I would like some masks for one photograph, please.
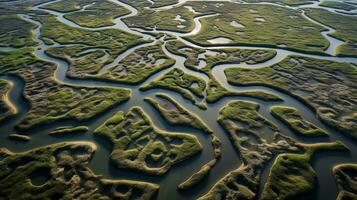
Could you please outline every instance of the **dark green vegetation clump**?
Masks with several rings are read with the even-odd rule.
[[[104,178],[93,173],[87,166],[93,155],[96,149],[95,144],[87,142],[72,142],[70,143],[61,143],[48,146],[42,147],[21,153],[14,153],[4,148],[0,148],[0,195],[2,199],[10,199],[14,200],[21,199],[101,199],[105,200],[114,199],[123,199],[127,200],[132,199],[142,200],[147,199],[151,199],[158,190],[160,186],[153,184],[144,182],[125,180],[113,180]]]
[[[356,117],[357,109],[356,105],[357,97],[357,70],[353,65],[346,63],[341,63],[304,57],[290,56],[281,62],[273,66],[260,69],[252,69],[230,68],[225,71],[228,81],[233,84],[244,85],[262,85],[276,88],[296,97],[315,110],[319,118],[325,123],[356,139],[357,137],[357,121]]]
[[[130,97],[130,90],[121,88],[111,88],[109,87],[93,88],[78,86],[70,86],[61,84],[55,80],[54,75],[56,68],[55,64],[44,61],[37,58],[32,54],[33,49],[29,48],[25,49],[21,49],[9,52],[0,52],[0,74],[10,74],[18,76],[25,81],[23,94],[30,104],[30,109],[23,120],[17,127],[24,129],[32,128],[36,125],[47,123],[62,119],[83,120],[89,119],[121,102],[128,100]]]
[[[130,13],[129,10],[112,2],[105,0],[62,0],[43,6],[43,8],[53,10],[60,12],[70,12],[64,15],[65,18],[72,21],[81,26],[86,27],[90,27],[95,28],[109,26],[116,24],[112,21],[116,18]]]
[[[280,120],[292,129],[295,133],[300,134],[306,136],[323,136],[328,134],[322,129],[307,121],[303,119],[300,112],[296,109],[291,107],[281,106],[273,106],[270,111],[273,116],[274,116]]]
[[[36,27],[37,26],[33,24],[24,20],[20,17],[16,15],[0,15],[0,46],[22,47],[27,46],[33,46],[37,43],[33,40],[33,32],[32,32]]]
[[[14,114],[15,114],[16,110],[10,106],[9,107],[9,102],[6,101],[8,94],[9,91],[11,87],[10,83],[4,80],[1,80],[0,78],[0,122],[4,120]]]
[[[336,179],[336,180],[338,187],[338,193],[337,200],[353,199],[357,199],[357,164],[349,163],[345,163],[347,164],[342,164],[336,165],[333,169],[333,173]]]
[[[310,8],[305,10],[306,14],[310,17],[322,23],[335,29],[336,31],[330,34],[331,36],[340,39],[346,43],[340,45],[337,49],[336,55],[341,56],[352,56],[357,57],[357,16],[351,16],[334,13],[321,9]]]
[[[113,149],[110,157],[113,164],[119,168],[124,168],[137,170],[148,174],[161,175],[167,172],[171,167],[171,166],[188,158],[194,155],[202,150],[202,146],[196,137],[188,134],[180,133],[171,133],[160,130],[154,126],[149,117],[140,107],[133,107],[126,115],[121,110],[105,122],[100,127],[95,130],[95,134],[102,136],[109,140],[113,144]]]

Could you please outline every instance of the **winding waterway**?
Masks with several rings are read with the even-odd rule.
[[[310,143],[340,140],[350,148],[350,152],[318,153],[313,162],[313,166],[316,170],[318,178],[317,200],[336,199],[336,190],[335,181],[331,172],[332,166],[340,163],[357,161],[357,146],[355,142],[322,123],[311,109],[296,99],[286,94],[271,88],[259,86],[239,87],[230,85],[227,81],[223,71],[228,67],[236,67],[259,68],[268,67],[281,61],[288,56],[295,55],[345,62],[357,63],[357,58],[341,57],[334,57],[335,49],[344,42],[329,36],[334,30],[309,18],[303,14],[303,16],[328,30],[321,33],[329,42],[330,46],[325,51],[326,55],[315,55],[288,50],[280,47],[274,48],[255,46],[223,46],[205,47],[194,44],[181,37],[196,34],[201,30],[201,18],[206,17],[211,17],[215,15],[204,15],[194,19],[195,28],[188,33],[182,33],[164,30],[155,30],[150,32],[161,33],[173,36],[191,47],[202,48],[209,50],[224,48],[247,49],[272,49],[277,52],[276,56],[265,62],[252,65],[244,63],[218,65],[214,67],[212,73],[220,83],[228,89],[234,91],[260,90],[272,93],[282,98],[284,102],[267,102],[257,99],[245,97],[226,97],[214,104],[209,104],[207,110],[202,110],[178,94],[169,90],[155,89],[143,92],[139,90],[139,86],[93,80],[84,80],[70,79],[66,75],[69,66],[67,62],[61,59],[51,57],[44,53],[47,48],[61,45],[56,43],[51,46],[46,45],[40,38],[40,31],[42,24],[33,20],[28,15],[20,15],[25,19],[39,26],[35,29],[35,38],[39,45],[35,52],[40,59],[57,64],[57,69],[54,75],[55,79],[62,84],[69,85],[78,85],[88,87],[100,87],[109,86],[131,88],[132,96],[130,100],[85,122],[76,122],[65,120],[36,128],[25,133],[31,135],[31,140],[26,143],[15,142],[7,139],[7,134],[0,134],[0,145],[14,151],[24,151],[37,147],[63,141],[81,140],[95,142],[99,147],[89,167],[96,172],[110,178],[123,178],[153,182],[161,184],[157,199],[166,199],[179,200],[194,199],[204,194],[220,179],[232,170],[237,168],[240,164],[239,154],[235,150],[224,131],[217,122],[219,110],[231,100],[245,100],[257,102],[261,106],[259,113],[276,124],[283,132],[301,142]],[[155,125],[164,130],[170,131],[191,133],[197,136],[204,147],[204,151],[188,160],[173,166],[169,172],[163,176],[152,176],[128,170],[117,169],[109,164],[109,158],[111,146],[107,141],[92,134],[84,134],[54,137],[47,134],[52,130],[63,125],[85,125],[89,127],[91,132],[102,123],[118,111],[127,111],[133,106],[140,105],[150,116]],[[162,92],[171,96],[187,109],[195,113],[202,118],[222,141],[223,151],[222,157],[206,179],[189,191],[181,192],[176,191],[177,185],[185,180],[213,157],[210,139],[203,133],[187,127],[173,127],[168,125],[149,104],[143,101],[144,97],[154,97],[157,92]],[[159,40],[163,42],[163,38],[157,39],[142,29],[128,27],[122,20],[126,18],[137,15],[138,11],[133,7],[117,0],[109,0],[112,2],[125,7],[129,10],[130,14],[116,18],[113,26],[94,28],[83,27],[65,18],[62,13],[41,8],[44,4],[36,6],[32,9],[48,12],[56,16],[58,20],[70,26],[90,30],[99,30],[111,28],[119,29],[142,37],[152,42],[143,44],[130,48],[120,55],[111,63],[102,68],[100,73],[104,73],[138,48],[154,44]],[[304,118],[324,129],[331,135],[327,138],[307,138],[296,135],[285,125],[270,115],[269,108],[274,105],[284,105],[294,107],[301,111]],[[0,76],[0,79],[9,80],[13,85],[8,94],[8,98],[12,105],[17,109],[17,114],[2,124],[1,132],[6,133],[18,132],[14,128],[24,117],[29,108],[29,104],[22,94],[24,83],[20,78],[13,76]],[[182,69],[187,73],[196,75],[208,82],[208,77],[204,74],[189,69],[184,66],[185,58],[171,53],[167,50],[164,42],[163,49],[166,55],[176,60],[175,66],[163,70],[151,76],[141,85],[151,82],[175,67]],[[177,4],[154,9],[161,10],[169,9],[182,5],[186,1],[180,0]],[[262,182],[265,182],[270,168],[267,167],[262,176]],[[297,7],[288,7],[294,9],[300,9],[309,5]],[[10,48],[1,48],[1,50],[13,50]],[[196,102],[203,100],[197,97]],[[311,4],[311,8],[319,5]]]

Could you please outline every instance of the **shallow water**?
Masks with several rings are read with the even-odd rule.
[[[217,122],[218,113],[220,109],[230,101],[239,99],[257,102],[261,106],[259,113],[276,124],[283,132],[299,141],[307,143],[340,140],[350,148],[350,152],[331,152],[319,153],[315,156],[313,164],[318,176],[318,185],[316,197],[321,200],[336,198],[336,187],[331,171],[334,165],[345,162],[357,162],[357,147],[356,143],[335,130],[323,124],[309,108],[299,101],[288,95],[268,87],[257,86],[239,87],[228,84],[223,70],[229,67],[236,67],[259,68],[266,67],[279,62],[291,54],[338,61],[357,63],[357,58],[343,58],[334,56],[335,50],[342,42],[327,35],[335,30],[329,27],[322,34],[331,44],[325,52],[329,55],[322,56],[296,52],[282,48],[273,48],[238,46],[224,46],[225,48],[268,49],[273,49],[277,51],[277,56],[263,63],[251,65],[244,63],[219,65],[213,68],[212,73],[222,85],[233,91],[261,90],[275,94],[284,100],[283,102],[265,102],[257,99],[245,97],[226,97],[214,104],[209,104],[207,110],[202,110],[178,94],[169,90],[155,89],[143,92],[139,90],[139,86],[131,86],[126,84],[112,83],[94,80],[76,80],[65,77],[68,69],[68,63],[62,60],[48,56],[44,52],[49,46],[44,44],[39,38],[41,24],[30,19],[26,19],[38,25],[35,34],[39,47],[36,51],[36,55],[40,58],[58,65],[54,78],[62,84],[94,87],[105,86],[124,87],[132,89],[132,97],[129,101],[115,107],[97,116],[93,119],[83,122],[74,122],[65,120],[36,128],[25,133],[31,135],[31,140],[26,143],[10,141],[6,138],[8,134],[16,132],[14,126],[22,120],[29,107],[28,103],[22,94],[24,83],[21,79],[13,76],[1,76],[0,79],[10,80],[14,84],[9,93],[9,99],[19,112],[12,118],[1,124],[1,132],[6,134],[0,134],[0,145],[15,151],[24,151],[36,147],[64,141],[82,140],[95,142],[99,147],[89,166],[96,172],[110,178],[123,178],[153,182],[161,184],[157,199],[170,199],[175,200],[194,199],[204,194],[223,176],[240,165],[239,155],[235,150],[223,129]],[[204,147],[202,153],[172,167],[168,173],[162,176],[153,176],[128,170],[118,169],[109,164],[109,158],[111,146],[106,140],[91,134],[93,130],[118,111],[126,112],[133,106],[141,106],[152,119],[153,123],[161,129],[169,131],[191,133],[197,136]],[[207,162],[212,159],[212,149],[209,138],[203,133],[187,127],[173,127],[168,125],[149,104],[142,100],[145,96],[155,98],[157,92],[167,93],[187,109],[197,114],[214,132],[222,140],[223,152],[222,157],[206,179],[192,189],[184,192],[179,192],[175,189],[179,183],[185,180]],[[307,138],[296,135],[285,125],[270,115],[269,108],[274,105],[285,105],[297,108],[302,114],[304,118],[324,129],[330,134],[330,138]],[[103,67],[100,73],[104,73],[136,49],[154,44],[157,40],[150,35],[142,33],[140,29],[131,29],[122,20],[128,17],[136,15],[138,11],[132,7],[116,0],[110,0],[129,9],[132,13],[115,19],[115,25],[109,27],[93,28],[85,28],[91,30],[97,30],[109,28],[117,28],[143,37],[153,42],[132,47],[117,57],[114,62]],[[90,133],[67,136],[49,136],[48,133],[52,130],[63,125],[87,125],[90,129]],[[171,31],[161,30],[151,31],[165,33],[173,35],[186,44],[193,47],[204,48],[186,41],[181,37],[196,34],[202,29],[200,19],[204,17],[212,17],[216,15],[207,15],[194,18],[195,28],[188,33],[179,33]],[[207,82],[209,77],[201,73],[189,69],[184,66],[185,58],[171,53],[163,46],[164,53],[176,60],[174,67],[180,68],[186,72],[200,77]],[[57,16],[58,20],[70,26],[84,28],[66,19],[59,12],[44,10]],[[149,77],[142,85],[152,81],[173,68],[173,66]],[[181,5],[186,1],[180,0],[179,4],[162,7],[156,10],[165,10]],[[262,176],[262,182],[265,182],[270,167],[267,166]],[[224,47],[217,45],[206,49],[212,50]],[[0,50],[11,50],[14,48],[1,48]],[[33,9],[41,9],[39,5]],[[200,101],[200,97],[195,100]],[[22,17],[27,18],[24,14]]]

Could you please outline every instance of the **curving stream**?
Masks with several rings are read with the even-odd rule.
[[[35,38],[39,45],[35,52],[36,56],[45,61],[56,63],[58,67],[54,75],[55,79],[62,84],[69,85],[79,85],[89,87],[100,87],[109,86],[131,88],[132,96],[129,101],[99,115],[95,118],[84,122],[74,122],[65,120],[36,128],[25,133],[31,135],[31,141],[24,143],[11,141],[6,138],[7,134],[0,134],[0,145],[15,151],[24,151],[36,147],[64,141],[82,140],[95,142],[99,147],[90,165],[94,171],[110,178],[125,178],[159,183],[161,187],[157,199],[171,199],[175,200],[194,199],[204,194],[223,176],[240,165],[239,155],[235,150],[223,129],[217,122],[218,112],[228,102],[234,100],[247,100],[256,102],[261,105],[260,114],[272,121],[281,128],[283,132],[301,142],[312,143],[323,141],[329,141],[340,140],[350,148],[350,152],[324,153],[318,153],[314,160],[313,165],[318,177],[317,200],[335,199],[337,193],[334,179],[331,172],[332,166],[345,162],[357,161],[357,146],[355,142],[322,123],[316,116],[314,112],[301,102],[286,94],[268,87],[258,86],[240,87],[229,85],[223,71],[228,67],[264,68],[279,62],[290,55],[296,55],[345,62],[357,63],[357,58],[341,57],[334,57],[335,49],[343,42],[327,35],[335,30],[309,18],[303,14],[309,20],[328,29],[321,33],[330,43],[325,55],[312,55],[284,49],[279,47],[275,48],[239,46],[224,46],[204,47],[191,43],[181,37],[196,34],[201,30],[201,18],[215,16],[215,14],[201,16],[194,19],[195,28],[188,33],[181,33],[163,30],[156,30],[148,32],[169,34],[190,46],[210,50],[222,48],[251,49],[274,49],[277,53],[275,57],[263,63],[251,65],[244,63],[218,65],[214,67],[212,73],[221,84],[232,91],[262,90],[275,94],[284,100],[283,102],[265,102],[257,99],[245,97],[226,97],[214,104],[208,104],[208,110],[202,110],[178,94],[169,90],[155,89],[143,92],[139,90],[140,85],[136,86],[88,79],[84,80],[70,79],[66,75],[69,65],[64,60],[48,56],[45,52],[47,48],[61,45],[56,43],[51,46],[46,45],[40,38],[40,31],[42,24],[25,15],[21,15],[24,19],[36,24]],[[150,116],[155,125],[161,129],[169,131],[184,132],[195,134],[205,148],[200,154],[172,167],[168,173],[162,176],[151,176],[128,170],[117,169],[110,165],[109,158],[111,146],[107,141],[92,134],[84,134],[52,137],[47,134],[52,130],[63,125],[85,125],[89,127],[91,132],[108,118],[118,111],[127,111],[133,106],[141,106]],[[186,179],[212,158],[212,149],[210,143],[210,138],[203,133],[187,127],[173,127],[168,125],[149,104],[142,100],[145,96],[155,98],[157,92],[163,92],[171,96],[182,105],[202,118],[222,141],[223,151],[222,157],[207,178],[192,189],[184,192],[179,192],[175,189],[179,183]],[[304,118],[324,129],[331,135],[327,138],[307,138],[296,135],[285,125],[270,115],[269,108],[274,105],[284,105],[294,107],[301,111]],[[55,15],[59,21],[73,27],[91,30],[99,30],[113,28],[123,30],[140,36],[152,42],[143,44],[130,48],[120,55],[111,63],[103,67],[99,73],[104,73],[132,52],[139,48],[151,45],[158,41],[163,41],[163,38],[157,39],[141,29],[128,27],[122,20],[128,17],[134,16],[139,12],[133,7],[117,0],[109,0],[130,10],[130,14],[116,18],[113,26],[94,28],[86,28],[72,22],[63,17],[63,13],[42,9],[41,4],[32,9],[45,11]],[[29,104],[22,94],[24,83],[20,78],[13,76],[1,76],[0,79],[9,80],[13,85],[8,94],[9,100],[18,112],[13,117],[2,124],[2,132],[9,133],[16,132],[15,125],[22,120],[29,108]],[[199,76],[207,82],[208,78],[206,75],[189,69],[184,66],[185,58],[171,53],[167,50],[164,42],[163,49],[166,55],[176,60],[175,66],[165,69],[149,77],[142,85],[152,81],[175,67],[182,69],[187,73]],[[154,9],[156,10],[165,10],[184,4],[185,0],[181,0],[176,4]],[[262,176],[262,182],[266,181],[270,167],[267,167]],[[288,8],[299,9],[308,5]],[[203,99],[196,98],[197,103]],[[314,7],[318,4],[309,4]],[[5,47],[0,50],[7,50]]]

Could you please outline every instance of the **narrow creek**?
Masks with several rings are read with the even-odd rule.
[[[330,47],[326,51],[326,55],[312,55],[279,48],[254,47],[242,46],[223,46],[205,47],[194,44],[181,37],[196,34],[201,30],[201,18],[215,16],[211,15],[201,16],[194,19],[195,28],[188,33],[181,33],[163,30],[156,30],[150,32],[172,35],[189,46],[211,50],[222,48],[251,49],[274,49],[278,54],[273,58],[263,63],[251,65],[243,63],[218,65],[214,67],[212,73],[221,84],[232,91],[260,90],[272,93],[282,98],[284,102],[265,102],[257,99],[245,97],[226,97],[214,104],[209,104],[207,110],[202,110],[178,94],[169,90],[159,89],[154,89],[144,92],[139,90],[140,85],[131,85],[93,80],[84,80],[70,79],[66,75],[69,66],[66,61],[48,56],[45,52],[47,48],[60,45],[56,44],[49,46],[44,44],[40,37],[40,32],[42,24],[25,15],[20,16],[38,26],[35,31],[35,38],[39,45],[35,52],[40,59],[57,64],[57,69],[54,75],[55,79],[62,84],[69,85],[78,85],[88,87],[101,87],[108,86],[129,88],[133,92],[130,100],[107,111],[90,120],[83,122],[76,122],[65,120],[36,128],[25,133],[31,135],[31,141],[24,143],[7,140],[7,133],[17,132],[13,127],[22,120],[29,108],[29,104],[22,94],[24,83],[20,78],[13,76],[0,76],[0,79],[11,81],[13,85],[8,94],[9,99],[18,111],[16,115],[2,124],[1,132],[6,133],[0,135],[0,145],[14,151],[25,151],[33,148],[58,142],[78,140],[91,141],[98,145],[98,149],[89,167],[96,172],[110,178],[123,178],[153,182],[161,184],[157,199],[169,199],[178,200],[195,199],[204,194],[222,177],[240,165],[239,155],[235,150],[223,129],[217,122],[219,110],[231,100],[244,100],[257,102],[261,106],[259,112],[263,116],[275,123],[283,132],[301,142],[310,143],[340,140],[350,148],[350,152],[318,153],[313,162],[313,166],[317,173],[318,183],[316,200],[335,199],[337,192],[335,183],[331,170],[334,165],[345,162],[355,162],[357,158],[357,146],[355,142],[322,123],[316,116],[314,112],[302,103],[289,95],[268,87],[259,86],[239,87],[228,84],[223,71],[228,67],[237,67],[258,68],[267,67],[279,62],[290,55],[297,55],[346,62],[357,63],[357,58],[334,57],[334,51],[342,42],[327,35],[335,30],[320,24],[329,30],[322,33],[330,43]],[[153,123],[161,129],[167,131],[191,133],[197,136],[204,147],[202,153],[172,167],[170,171],[163,176],[151,176],[129,170],[117,169],[108,162],[111,149],[110,143],[103,139],[92,134],[93,130],[118,111],[127,112],[132,106],[140,106],[152,119]],[[209,138],[204,133],[185,127],[173,127],[168,125],[149,104],[143,101],[144,97],[154,97],[157,92],[162,92],[168,94],[186,108],[202,118],[222,141],[223,155],[208,177],[197,186],[185,192],[180,192],[176,190],[177,185],[191,175],[212,158],[212,150]],[[273,117],[269,111],[272,105],[284,105],[294,107],[301,111],[304,118],[324,129],[331,135],[327,138],[309,138],[298,136],[291,131],[288,127]],[[82,27],[64,18],[62,13],[41,9],[44,4],[36,6],[32,9],[45,11],[55,15],[59,21],[73,27],[96,30],[115,28],[135,34],[153,42],[147,43],[130,48],[116,58],[114,62],[102,68],[100,73],[104,73],[113,66],[117,65],[120,61],[136,49],[153,44],[159,40],[139,29],[128,27],[122,20],[135,15],[139,12],[131,6],[116,0],[109,0],[125,7],[132,13],[114,19],[115,25],[101,28],[88,28]],[[186,72],[200,77],[207,82],[209,78],[203,74],[189,69],[184,66],[185,58],[168,52],[164,43],[163,48],[166,55],[176,60],[175,66],[165,69],[151,76],[146,80],[141,85],[151,82],[175,67],[179,68]],[[52,137],[47,134],[52,130],[64,125],[87,125],[90,129],[90,133],[77,135]],[[182,4],[186,1],[180,0],[178,4],[157,8],[157,10],[170,9]],[[266,167],[262,176],[262,184],[266,181],[270,167]],[[1,50],[13,50],[11,49],[1,48]]]

